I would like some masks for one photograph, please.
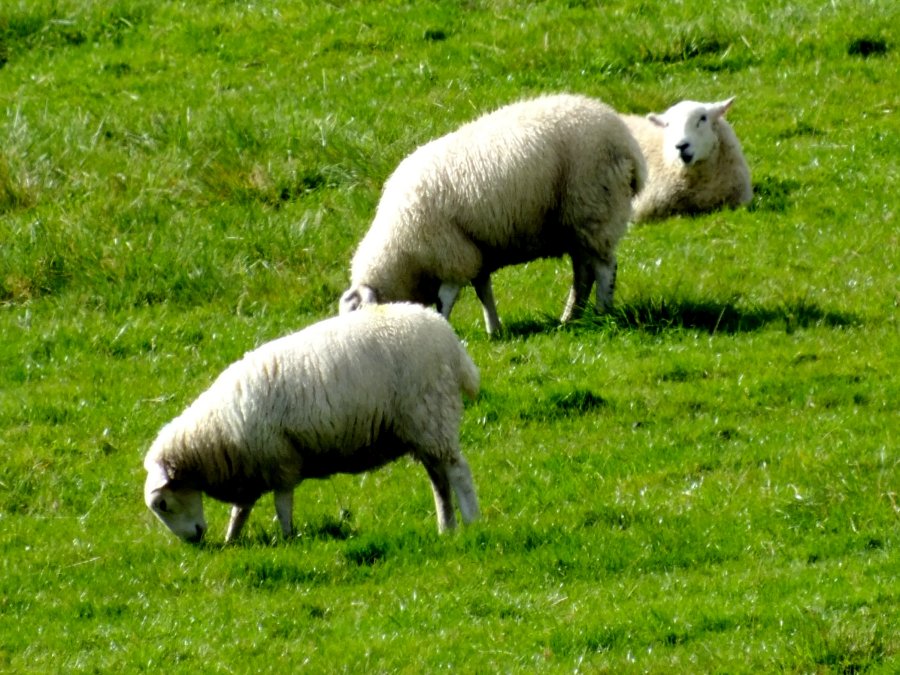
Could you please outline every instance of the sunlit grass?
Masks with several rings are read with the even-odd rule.
[[[15,672],[198,671],[437,672],[893,672],[898,666],[898,459],[900,244],[897,234],[897,8],[889,3],[543,2],[266,4],[70,1],[9,3],[0,14],[0,517],[0,670]],[[621,110],[661,110],[680,98],[715,100],[737,94],[730,116],[753,170],[755,198],[749,208],[633,228],[622,242],[615,310],[563,328],[557,325],[571,273],[568,261],[539,261],[496,274],[495,290],[505,331],[488,340],[473,292],[464,292],[452,321],[482,371],[482,393],[466,406],[461,438],[482,504],[482,520],[445,538],[437,535],[426,473],[406,460],[374,473],[303,483],[296,493],[297,538],[280,539],[270,496],[261,500],[240,543],[222,545],[228,507],[208,501],[209,542],[196,548],[174,541],[142,504],[142,456],[157,431],[246,350],[335,312],[353,248],[369,224],[384,179],[412,148],[485,111],[526,96],[563,89],[599,96]]]

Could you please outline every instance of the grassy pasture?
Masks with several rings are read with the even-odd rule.
[[[900,455],[900,240],[897,229],[900,83],[899,4],[885,1],[615,2],[228,2],[5,0],[0,4],[0,633],[0,672],[280,672],[304,667],[310,672],[741,672],[892,673],[900,669]],[[374,473],[305,483],[296,491],[298,538],[279,540],[269,497],[261,502],[241,543],[223,547],[226,507],[207,501],[211,540],[199,548],[174,542],[143,506],[141,458],[156,432],[248,348],[334,313],[354,245],[368,226],[384,178],[412,148],[485,111],[526,96],[563,89],[598,96],[622,111],[661,110],[679,99],[739,98],[729,115],[753,169],[755,199],[749,208],[633,228],[622,242],[615,313],[557,326],[570,274],[567,261],[542,261],[500,272],[494,282],[505,335],[488,341],[473,292],[464,293],[452,321],[482,371],[483,391],[466,409],[461,439],[482,501],[483,519],[449,537],[437,537],[426,473],[408,461]]]

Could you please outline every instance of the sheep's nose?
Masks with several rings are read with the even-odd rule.
[[[690,163],[693,157],[693,153],[690,152],[690,142],[682,142],[675,145],[676,149],[679,151],[679,155],[682,161],[686,164]]]
[[[189,538],[189,541],[195,543],[201,541],[205,533],[205,526],[201,524],[195,524],[195,534]]]

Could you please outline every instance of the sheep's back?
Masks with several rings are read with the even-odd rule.
[[[561,95],[544,97],[506,106],[423,146],[404,160],[387,182],[373,228],[403,232],[396,236],[426,261],[422,267],[440,270],[446,259],[472,243],[486,256],[488,269],[548,255],[560,255],[568,249],[572,238],[563,230],[572,223],[582,221],[586,213],[595,220],[605,220],[608,189],[617,190],[624,179],[624,193],[631,178],[631,162],[642,163],[640,152],[613,110],[601,102],[579,96]]]
[[[458,417],[460,402],[459,343],[449,325],[433,311],[415,306],[378,305],[321,322],[299,332],[272,342],[247,355],[236,373],[238,395],[235,400],[249,437],[267,438],[281,433],[289,435],[294,451],[299,445],[306,452],[349,452],[371,445],[382,433],[405,433],[409,426],[422,426],[430,419],[439,423],[446,415],[445,408]]]

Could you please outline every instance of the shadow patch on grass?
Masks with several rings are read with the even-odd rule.
[[[608,403],[604,398],[586,389],[575,388],[571,390],[554,392],[533,403],[518,413],[521,420],[546,422],[564,418],[578,417],[590,414],[606,407]]]
[[[675,36],[672,42],[659,50],[644,48],[645,61],[668,64],[685,62],[707,56],[715,56],[727,52],[730,47],[730,42],[714,35],[690,35],[683,34]]]
[[[753,183],[753,198],[748,207],[749,211],[754,212],[758,211],[782,213],[788,210],[792,203],[791,195],[801,186],[798,181],[781,179],[769,176],[764,176]],[[807,131],[797,131],[798,134],[802,133],[817,134],[815,130],[811,128]]]
[[[797,121],[792,125],[777,133],[775,138],[782,139],[790,139],[804,137],[820,137],[825,135],[825,131],[805,121]],[[765,184],[766,181],[777,180],[769,177],[764,177],[762,182]],[[757,188],[756,183],[753,188]]]
[[[689,63],[692,67],[711,72],[728,71],[733,72],[749,67],[754,61],[752,54],[745,50],[737,49],[734,40],[727,36],[707,33],[690,33],[684,32],[674,36],[670,42],[660,48],[641,46],[639,63],[645,64],[652,63],[668,66]]]
[[[234,580],[251,587],[261,589],[271,589],[286,586],[294,586],[324,583],[326,574],[320,570],[282,561],[274,561],[267,558],[261,558],[250,561],[245,561],[234,566],[230,575]]]
[[[667,382],[687,382],[708,378],[708,373],[703,370],[688,369],[680,365],[677,365],[662,372],[659,377],[660,381]]]
[[[713,334],[717,333],[734,334],[759,331],[771,326],[781,326],[788,333],[813,326],[837,328],[861,325],[861,318],[851,313],[829,311],[802,299],[784,303],[772,308],[763,307],[751,308],[741,307],[733,301],[708,300],[684,298],[649,298],[615,308],[611,313],[602,313],[590,310],[580,319],[564,325],[549,315],[512,321],[505,325],[499,337],[503,339],[527,338],[562,330],[567,331],[609,332],[622,330],[661,334],[670,330],[700,330]]]
[[[369,567],[386,558],[391,551],[391,545],[386,539],[375,537],[368,537],[351,541],[343,552],[343,556],[346,561],[359,567]]]
[[[872,56],[885,56],[890,50],[887,41],[879,37],[866,36],[853,39],[848,45],[846,53],[850,56],[856,56],[864,58],[868,58]]]
[[[558,529],[549,529],[536,525],[525,523],[517,523],[506,529],[479,528],[470,530],[463,529],[461,533],[462,549],[471,552],[485,552],[491,555],[502,555],[518,551],[530,552],[543,549],[558,544],[560,540],[568,538],[568,533]]]
[[[561,325],[558,318],[548,315],[534,317],[520,318],[512,320],[504,324],[498,337],[503,338],[527,338],[532,336],[550,333],[560,329]]]
[[[429,28],[424,31],[423,38],[425,41],[432,42],[442,42],[447,40],[449,36],[449,32],[447,30],[440,28]]]
[[[124,44],[125,36],[135,31],[137,26],[147,22],[152,12],[151,6],[132,3],[99,3],[98,5],[70,15],[64,9],[33,7],[11,11],[0,20],[0,68],[8,62],[12,55],[17,55],[29,50],[57,47],[77,47],[109,42],[117,46]]]
[[[775,308],[743,308],[730,301],[679,299],[661,299],[646,300],[617,309],[613,315],[616,325],[620,328],[657,334],[674,329],[702,330],[711,334],[719,333],[734,334],[757,331],[773,325],[783,327],[789,334],[797,329],[820,325],[832,328],[839,328],[860,324],[859,318],[851,314],[823,310],[815,304],[800,300],[783,304]]]
[[[321,540],[332,540],[343,541],[355,536],[357,531],[352,522],[352,512],[343,510],[338,518],[330,516],[325,516],[317,521],[304,524],[298,531],[298,535],[305,538],[309,538]]]
[[[346,177],[337,166],[324,166],[300,171],[292,175],[274,176],[266,169],[258,166],[249,169],[231,166],[218,162],[207,167],[202,176],[202,181],[209,193],[221,202],[244,204],[257,203],[277,209],[286,204],[300,200],[306,196],[321,190],[333,189],[346,182]]]

